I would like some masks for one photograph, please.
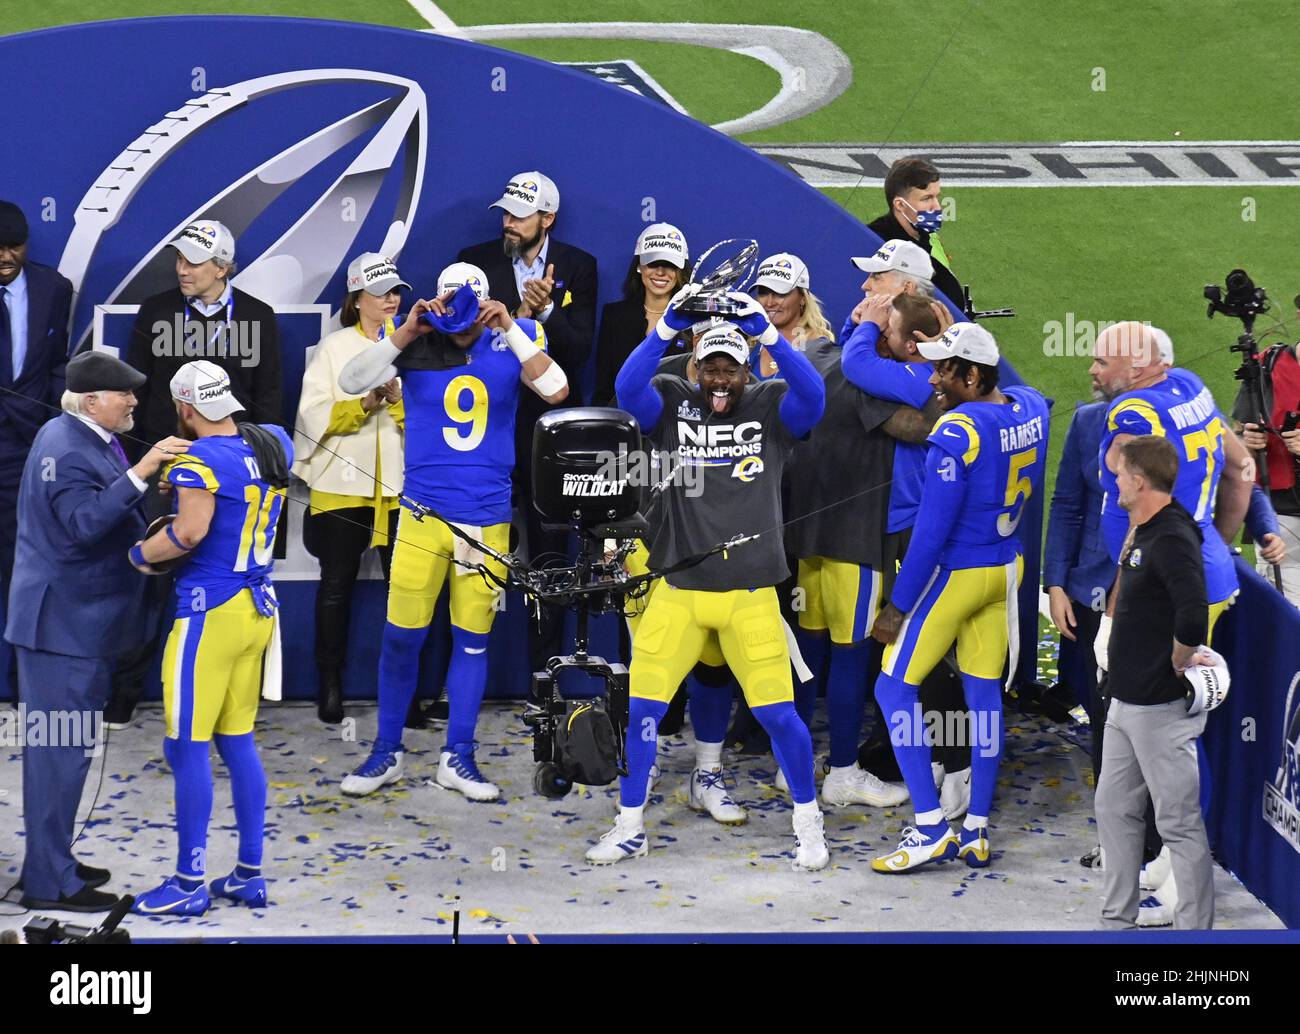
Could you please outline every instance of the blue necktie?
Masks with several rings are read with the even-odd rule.
[[[0,285],[0,385],[7,387],[13,384],[12,355],[13,348],[11,328],[7,306],[5,300],[7,289]]]

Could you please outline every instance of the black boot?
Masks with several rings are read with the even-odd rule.
[[[330,724],[338,724],[344,719],[341,676],[339,668],[320,668],[319,673],[318,704],[318,714],[321,721]]]

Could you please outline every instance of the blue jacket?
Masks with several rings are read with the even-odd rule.
[[[16,474],[38,429],[57,414],[65,384],[64,375],[68,349],[68,331],[72,294],[71,283],[53,268],[28,261],[24,266],[28,298],[28,337],[22,370],[15,371],[11,392],[0,392],[0,467],[12,466]]]
[[[1114,580],[1115,566],[1111,560],[1100,527],[1103,494],[1097,467],[1097,457],[1103,433],[1107,402],[1079,405],[1067,433],[1049,514],[1042,582],[1045,587],[1056,585],[1064,587],[1071,598],[1090,606],[1095,604],[1094,590],[1099,587],[1107,594]]]
[[[134,617],[143,597],[145,577],[131,566],[126,552],[146,531],[142,496],[107,443],[77,418],[65,412],[39,429],[23,471],[18,500],[18,530],[5,639],[16,646],[74,656],[113,658],[135,644],[128,632],[140,623]]]

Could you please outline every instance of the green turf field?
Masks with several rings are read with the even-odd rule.
[[[836,43],[853,63],[854,79],[847,91],[825,107],[796,121],[742,137],[747,143],[1149,140],[1300,140],[1300,113],[1287,67],[1289,42],[1276,32],[1295,20],[1288,0],[1177,2],[980,0],[902,5],[866,0],[806,3],[767,15],[748,0],[713,0],[707,6],[686,0],[564,0],[543,9],[520,0],[445,0],[440,9],[459,26],[541,21],[774,22],[815,30]],[[1300,337],[1290,299],[1300,288],[1292,242],[1300,238],[1300,192],[1289,187],[950,188],[957,207],[942,235],[960,278],[971,284],[980,307],[1014,306],[1019,316],[989,324],[1025,378],[1057,399],[1052,471],[1074,401],[1089,397],[1085,358],[1044,354],[1052,322],[1078,330],[1081,321],[1148,319],[1172,333],[1180,363],[1201,374],[1225,407],[1233,397],[1235,358],[1226,351],[1239,329],[1236,321],[1206,321],[1200,287],[1241,265],[1271,292],[1287,338]],[[559,62],[634,59],[697,118],[714,123],[757,109],[778,90],[774,70],[749,56],[682,44],[576,38],[506,42],[511,49]],[[182,13],[267,14],[353,19],[357,5],[333,0],[127,0],[111,5],[113,18]],[[3,32],[103,18],[106,8],[81,0],[48,0],[44,5],[8,5]],[[365,10],[367,20],[409,28],[428,25],[407,0],[374,0]],[[825,193],[865,220],[885,210],[878,186],[827,189]],[[1243,201],[1254,198],[1254,220],[1243,221]]]

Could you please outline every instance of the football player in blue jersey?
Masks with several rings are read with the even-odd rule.
[[[454,533],[447,522],[454,522],[465,534],[500,553],[508,552],[511,511],[511,474],[515,460],[515,416],[521,383],[551,404],[561,402],[569,392],[564,372],[547,354],[542,324],[530,319],[512,319],[502,302],[490,300],[487,277],[477,266],[457,262],[440,273],[437,298],[412,309],[413,317],[428,308],[429,330],[423,334],[395,335],[353,358],[339,373],[342,390],[359,395],[400,375],[406,412],[403,506],[392,561],[392,575],[380,664],[378,732],[369,757],[341,783],[343,792],[362,796],[400,778],[404,769],[403,722],[417,687],[419,659],[438,597],[449,577],[453,653],[446,677],[450,712],[436,783],[478,801],[495,800],[501,792],[480,773],[475,761],[475,728],[487,680],[487,644],[497,604],[497,588],[462,564],[482,563],[502,577],[504,569]]]
[[[1112,558],[1116,563],[1129,528],[1128,514],[1119,506],[1116,470],[1120,448],[1133,437],[1151,435],[1169,437],[1179,449],[1181,463],[1173,495],[1192,515],[1202,532],[1211,636],[1217,619],[1228,608],[1238,588],[1232,557],[1227,544],[1234,539],[1249,508],[1255,463],[1220,412],[1210,392],[1193,372],[1164,363],[1154,328],[1138,322],[1122,322],[1106,328],[1097,337],[1090,374],[1095,391],[1109,401],[1099,457],[1099,469],[1104,495],[1101,527]],[[1098,635],[1103,658],[1109,622],[1103,617],[1103,629]]]
[[[1015,672],[1018,650],[1017,589],[1024,569],[1017,531],[1028,498],[1042,491],[1050,419],[1042,394],[1026,386],[998,387],[998,346],[990,333],[975,324],[957,322],[934,341],[918,343],[922,356],[934,364],[931,382],[943,413],[929,434],[922,493],[910,543],[890,597],[872,628],[872,635],[887,646],[875,691],[917,813],[896,850],[873,860],[872,869],[886,873],[906,871],[926,863],[960,856],[972,867],[987,866],[990,853],[987,829],[1002,746],[1001,682],[1004,669]],[[972,724],[971,802],[959,837],[948,827],[933,780],[925,717],[920,714],[918,687],[954,643]]]
[[[175,874],[135,900],[134,911],[143,914],[201,915],[211,902],[205,883],[207,830],[214,798],[209,748],[212,740],[229,771],[238,833],[238,863],[231,873],[212,882],[211,893],[258,908],[266,905],[267,889],[261,871],[267,783],[252,735],[266,661],[278,672],[278,641],[273,639],[277,603],[270,580],[273,547],[293,458],[292,442],[281,426],[235,423],[234,414],[243,409],[232,393],[228,373],[213,363],[202,360],[185,363],[169,383],[181,435],[195,440],[187,454],[171,463],[162,476],[176,493],[176,519],[130,549],[130,561],[144,573],[155,574],[183,559],[176,578],[177,614],[165,648],[162,671],[166,733],[163,752],[173,772],[179,855]]]

